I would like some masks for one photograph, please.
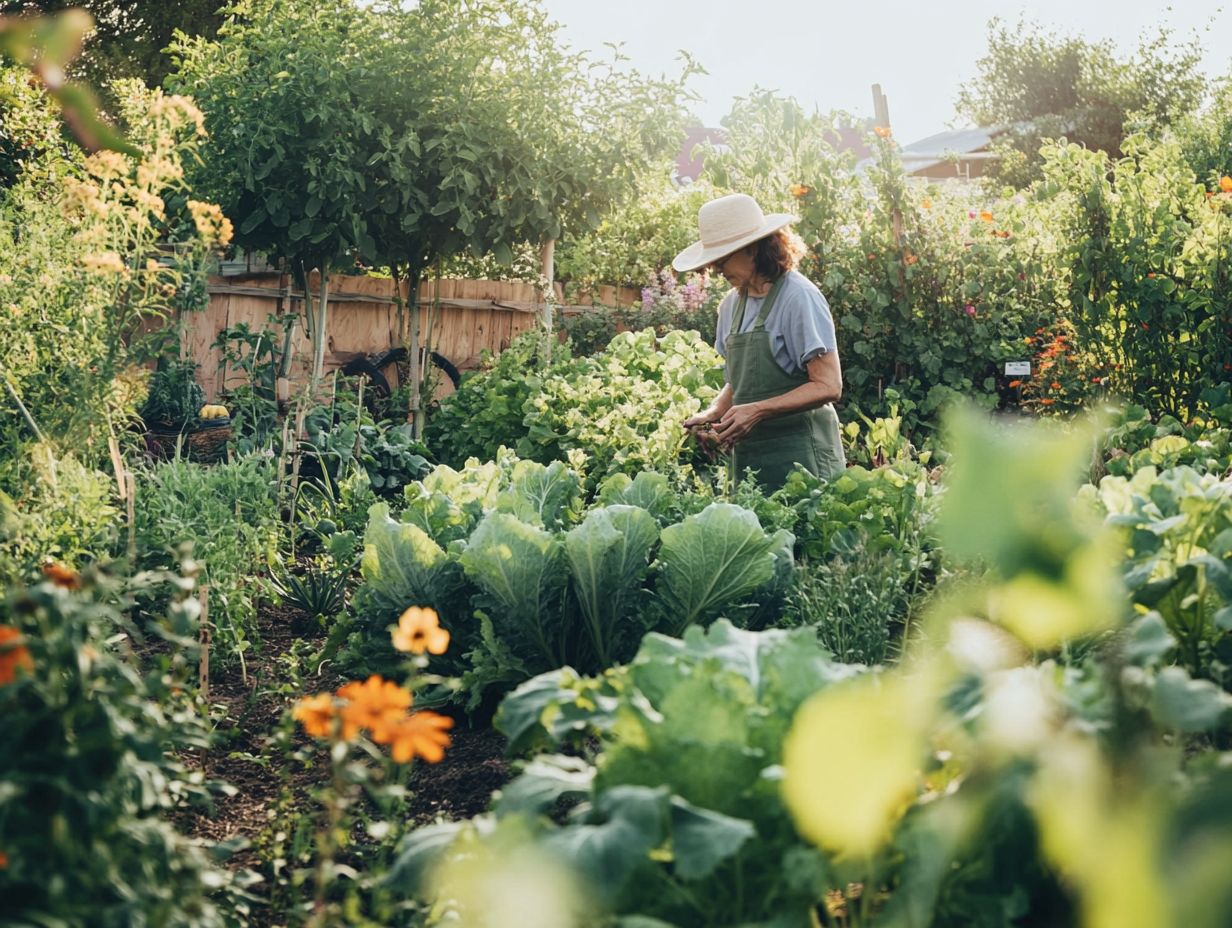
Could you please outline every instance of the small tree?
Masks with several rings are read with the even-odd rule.
[[[1201,49],[1196,38],[1179,43],[1165,27],[1152,37],[1143,37],[1134,56],[1124,60],[1109,41],[1090,42],[1075,36],[1060,36],[1023,20],[1012,26],[994,18],[989,25],[989,49],[979,63],[979,76],[962,89],[956,106],[960,115],[982,126],[1005,126],[1009,131],[997,146],[1002,158],[989,168],[993,179],[1022,187],[1041,175],[1039,148],[1044,139],[1059,138],[1119,157],[1123,139],[1136,129],[1167,126],[1197,108],[1205,91],[1205,80],[1200,71]]]
[[[323,370],[328,300],[328,277],[352,252],[373,253],[376,246],[368,231],[370,137],[376,125],[370,101],[355,78],[364,74],[363,50],[371,37],[371,18],[348,0],[258,0],[227,6],[228,18],[215,41],[180,35],[174,52],[179,68],[169,81],[174,88],[195,98],[206,115],[209,138],[193,180],[197,189],[207,190],[236,224],[236,241],[245,248],[286,258],[307,299],[305,317],[314,347],[311,382],[318,384]],[[308,273],[320,270],[320,288],[313,303]]]

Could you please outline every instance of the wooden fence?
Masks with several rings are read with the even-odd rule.
[[[478,367],[482,351],[500,352],[517,336],[539,325],[544,306],[537,288],[527,283],[474,280],[428,280],[420,286],[420,329],[431,348],[463,371]],[[312,346],[302,323],[303,299],[287,275],[264,274],[210,278],[208,308],[186,319],[184,352],[199,364],[200,381],[211,401],[223,386],[233,386],[243,381],[234,371],[223,371],[221,351],[211,347],[222,330],[246,323],[254,333],[270,327],[269,316],[294,312],[302,314],[292,345],[291,390],[309,381]],[[332,372],[359,356],[375,354],[403,344],[392,280],[340,275],[330,277],[325,372]],[[603,288],[584,304],[556,306],[562,316],[606,306],[627,306],[639,299],[638,292],[628,288]],[[309,286],[315,291],[319,283],[314,274]]]

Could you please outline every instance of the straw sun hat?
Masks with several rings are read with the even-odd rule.
[[[799,217],[784,213],[766,215],[752,197],[742,194],[732,194],[711,201],[701,206],[698,215],[700,239],[678,254],[671,264],[677,272],[686,272],[703,267],[796,221]]]

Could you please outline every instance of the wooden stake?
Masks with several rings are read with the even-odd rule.
[[[137,556],[137,546],[135,516],[135,496],[136,492],[135,477],[133,471],[125,471],[124,475],[126,512],[128,525],[127,551],[130,568],[135,567]]]
[[[209,696],[209,669],[210,647],[212,640],[212,633],[208,615],[208,584],[203,584],[200,589],[199,599],[200,603],[199,634],[200,651],[198,681],[200,691],[202,696],[208,700]]]

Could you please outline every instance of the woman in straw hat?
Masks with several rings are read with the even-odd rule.
[[[842,379],[833,320],[827,302],[815,285],[794,269],[805,246],[787,226],[798,218],[789,214],[765,214],[751,197],[735,193],[704,204],[698,213],[700,240],[679,254],[672,264],[681,273],[709,266],[721,273],[733,288],[721,302],[714,348],[726,358],[726,385],[710,407],[683,423],[700,439],[731,451],[737,480],[754,470],[758,483],[769,490],[780,488],[796,463],[822,478],[832,478],[845,468],[838,418],[832,404],[841,397]]]

